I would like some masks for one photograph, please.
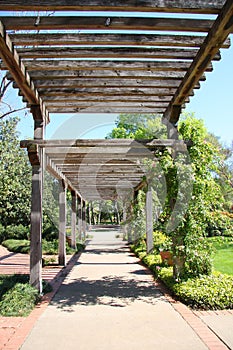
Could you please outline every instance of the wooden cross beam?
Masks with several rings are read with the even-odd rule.
[[[24,65],[20,59],[17,52],[14,47],[1,21],[0,22],[0,55],[7,68],[11,74],[18,86],[23,95],[26,99],[30,105],[39,106],[40,108],[41,119],[49,121],[48,114],[46,111],[45,107],[42,102],[36,89],[35,88],[33,83]],[[37,120],[38,118],[38,111],[37,113]]]
[[[232,0],[227,0],[215,22],[210,30],[186,74],[182,82],[173,97],[166,110],[164,114],[164,118],[167,118],[173,125],[178,121],[180,113],[180,107],[184,102],[185,98],[189,95],[189,92],[193,89],[194,85],[198,82],[200,77],[206,69],[209,64],[215,55],[218,51],[222,44],[228,36],[233,30],[233,4]]]

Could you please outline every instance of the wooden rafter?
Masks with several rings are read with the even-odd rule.
[[[76,70],[99,71],[97,70],[124,71],[149,71],[147,72],[156,71],[187,71],[190,66],[190,62],[182,61],[184,60],[176,61],[140,61],[136,60],[126,61],[121,61],[117,60],[113,62],[112,60],[103,61],[99,60],[34,60],[24,60],[24,64],[29,71],[54,70],[71,71]],[[205,68],[206,71],[212,71],[212,65],[210,62]]]
[[[225,10],[224,0],[154,0],[137,0],[123,1],[91,0],[87,5],[85,0],[62,0],[58,1],[38,0],[29,5],[25,0],[15,1],[11,0],[6,4],[0,1],[1,9],[18,11],[31,10],[62,11],[66,9],[72,11],[89,11],[88,15],[75,12],[69,17],[59,13],[15,16],[2,15],[2,20],[14,45],[14,51],[26,73],[33,81],[33,88],[48,111],[52,113],[104,112],[109,113],[154,113],[162,114],[172,122],[176,122],[182,109],[193,94],[193,89],[200,88],[200,81],[205,79],[205,72],[212,71],[211,61],[220,59],[219,49],[229,47],[230,43],[227,36],[233,28],[223,29],[220,24],[220,32],[225,31],[224,35],[218,33],[216,38],[214,25],[224,17],[230,28],[231,12]],[[31,102],[28,98],[13,74],[8,74],[8,78],[15,81],[14,86],[20,89],[20,94],[30,107]],[[205,38],[207,32],[212,33],[212,41],[208,44]],[[202,48],[207,46],[211,53],[211,58]],[[1,69],[9,68],[4,59]],[[218,20],[214,21],[215,16],[209,17],[204,15],[218,15]],[[59,32],[63,29],[70,29],[72,32]],[[113,29],[119,29],[120,33],[114,33]],[[120,15],[115,11],[126,11]],[[151,14],[142,15],[143,10]],[[163,12],[163,15],[156,15],[156,12]],[[87,32],[81,29],[95,29]],[[196,14],[191,17],[185,14]],[[214,54],[211,45],[215,47]]]
[[[150,12],[172,12],[206,14],[218,14],[224,4],[224,0],[191,0],[187,1],[183,0],[134,0],[115,0],[110,2],[109,0],[92,0],[87,2],[84,0],[62,0],[58,1],[52,0],[34,0],[32,4],[24,0],[7,0],[9,1],[0,0],[0,9],[7,11],[11,10],[16,11],[26,10],[29,11],[36,11],[40,10],[47,11],[83,11],[81,10],[90,11],[134,11],[143,12],[141,11]]]
[[[7,68],[11,74],[20,89],[20,90],[27,101],[30,105],[40,105],[41,119],[48,120],[48,115],[36,89],[35,88],[33,83],[29,75],[26,70],[24,65],[21,61],[16,50],[15,50],[11,41],[7,33],[5,32],[3,24],[0,21],[0,55]]]
[[[72,45],[79,46],[100,47],[104,45],[120,47],[146,47],[162,46],[160,47],[169,46],[178,47],[199,48],[203,42],[204,38],[203,36],[179,35],[166,35],[168,34],[161,35],[147,34],[143,33],[139,34],[110,34],[106,35],[106,33],[102,34],[89,34],[80,32],[82,33],[68,33],[64,34],[52,33],[40,34],[42,33],[30,34],[31,33],[24,34],[20,33],[16,34],[9,34],[12,41],[16,46],[29,46],[33,45],[37,47],[40,46],[56,46]],[[230,40],[226,38],[226,41],[222,43],[222,48],[229,48],[230,44]]]
[[[72,140],[29,140],[21,141],[21,147],[30,149],[36,147],[44,148],[45,152],[47,168],[53,175],[59,179],[65,179],[71,188],[90,200],[98,198],[112,199],[117,197],[118,191],[129,189],[129,182],[131,187],[137,187],[147,175],[144,165],[144,159],[154,159],[153,151],[158,148],[171,147],[184,146],[184,141],[164,140],[138,140],[138,141],[127,139],[99,140]]]
[[[110,17],[106,16],[98,17],[82,16],[78,17],[74,16],[70,17],[61,16],[41,17],[34,16],[22,17],[8,16],[10,17],[2,17],[1,19],[4,25],[7,30],[97,30],[104,30],[109,32],[109,30],[130,30],[145,31],[145,30],[162,31],[204,32],[205,33],[209,31],[213,23],[213,20],[197,19],[164,18],[128,17]]]
[[[184,100],[205,70],[208,65],[211,61],[220,47],[222,42],[224,42],[228,35],[232,32],[233,28],[233,4],[232,0],[227,0],[213,26],[209,32],[191,65],[184,78],[181,84],[174,95],[164,115],[165,118],[169,119],[170,122],[175,123],[179,120],[179,113],[174,112],[174,106],[177,111],[177,106],[181,106]]]
[[[195,57],[197,53],[197,49],[182,49],[166,48],[162,49],[140,48],[135,49],[133,48],[119,48],[115,49],[103,48],[99,49],[95,48],[89,49],[83,48],[81,49],[69,47],[61,48],[51,47],[53,48],[18,48],[17,50],[19,54],[23,59],[38,58],[44,59],[47,58],[79,58],[86,59],[84,58],[99,59],[103,58],[108,59],[128,59],[134,57],[134,59],[172,59],[191,60]],[[213,59],[216,60],[220,60],[220,52],[218,52]]]

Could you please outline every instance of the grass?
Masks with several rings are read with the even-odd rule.
[[[207,239],[212,243],[214,251],[213,258],[213,260],[214,270],[223,273],[231,275],[233,275],[233,238],[231,237],[226,237],[220,236],[222,237],[212,237]]]
[[[9,239],[2,242],[2,245],[8,249],[9,251],[19,253],[24,253],[28,254],[30,250],[30,241],[26,240]],[[58,254],[58,240],[49,241],[43,240],[42,240],[42,253],[45,255],[54,255]],[[66,245],[66,253],[69,255],[75,254],[74,253],[84,249],[84,245],[80,243],[77,243],[76,250],[70,247],[69,246],[67,242]]]

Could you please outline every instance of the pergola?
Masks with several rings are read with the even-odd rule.
[[[193,94],[193,90],[200,87],[200,81],[205,80],[205,73],[213,70],[211,61],[220,59],[220,49],[230,47],[228,36],[233,30],[233,0],[120,0],[116,1],[102,0],[36,0],[31,4],[24,0],[12,1],[0,1],[0,14],[0,55],[2,59],[1,69],[9,71],[7,76],[29,107],[34,119],[34,139],[20,142],[22,147],[27,147],[30,161],[32,165],[32,188],[30,282],[41,291],[41,252],[43,169],[45,168],[60,181],[59,263],[65,264],[66,189],[70,188],[72,195],[72,244],[75,245],[75,237],[77,202],[79,207],[79,218],[85,223],[85,201],[97,199],[116,199],[130,187],[135,194],[145,183],[145,173],[140,165],[141,160],[145,158],[153,159],[153,151],[159,147],[178,147],[182,150],[185,146],[184,142],[177,140],[176,125],[182,109]],[[168,130],[168,140],[143,140],[137,141],[116,139],[112,140],[44,140],[44,130],[50,119],[50,113],[151,113],[161,115]],[[152,195],[148,185],[147,198],[147,250],[152,248]],[[24,11],[36,11],[36,15],[29,12]]]

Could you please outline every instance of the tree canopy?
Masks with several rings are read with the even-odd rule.
[[[31,185],[31,167],[29,163],[28,158],[24,150],[20,149],[18,134],[16,129],[19,118],[14,117],[0,120],[0,155],[1,159],[0,166],[0,223],[4,226],[22,224],[26,226],[30,223],[30,207]]]

